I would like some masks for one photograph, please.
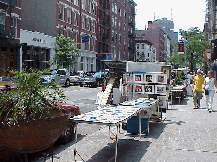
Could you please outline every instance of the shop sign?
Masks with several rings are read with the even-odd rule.
[[[47,44],[47,41],[43,39],[33,38],[32,41],[37,42],[44,44]]]

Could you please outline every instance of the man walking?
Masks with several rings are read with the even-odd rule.
[[[199,68],[197,71],[197,75],[194,77],[193,82],[194,82],[193,85],[193,93],[194,107],[193,109],[201,108],[200,107],[200,101],[202,97],[202,86],[204,82],[205,79],[204,78],[201,74],[201,70]]]

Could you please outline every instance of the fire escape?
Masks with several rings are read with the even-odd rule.
[[[111,27],[110,22],[111,18],[110,11],[110,7],[109,0],[100,0],[99,3],[98,9],[99,17],[99,32],[97,36],[98,42],[98,56],[97,54],[98,60],[98,65],[100,64],[100,60],[105,60],[106,58],[106,53],[107,55],[110,51],[110,35],[111,30],[110,29]]]

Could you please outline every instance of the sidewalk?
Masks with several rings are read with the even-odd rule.
[[[169,109],[164,115],[164,120],[160,123],[150,123],[150,134],[140,140],[124,139],[120,139],[118,143],[118,162],[217,162],[217,95],[215,93],[213,107],[214,112],[210,113],[205,109],[205,96],[201,101],[201,109],[193,109],[193,104],[192,97],[188,97],[181,101],[182,102],[174,105],[169,105]],[[115,142],[109,138],[108,127],[104,126],[101,126],[100,130],[87,136],[80,135],[77,144],[77,149],[83,159],[89,162],[107,162],[114,156],[115,150]],[[73,157],[74,141],[61,148],[54,151],[54,162],[73,162]],[[126,138],[122,133],[119,138]],[[46,161],[51,161],[50,156]],[[78,160],[82,160],[78,157],[77,155]],[[43,161],[43,159],[37,161]],[[110,161],[114,162],[114,159]]]

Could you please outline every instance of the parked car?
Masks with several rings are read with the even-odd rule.
[[[49,70],[51,71],[40,76],[40,79],[41,83],[46,83],[44,84],[48,83],[56,81],[55,80],[55,76],[57,72],[57,70]]]
[[[78,82],[82,76],[83,71],[82,73],[82,71],[78,71],[78,72],[71,73],[70,76],[70,82],[74,85],[76,85],[80,83]]]
[[[70,74],[68,70],[66,69],[57,69],[57,72],[55,76],[55,81],[60,85],[70,86]]]
[[[69,142],[73,139],[75,132],[74,127],[75,129],[75,125],[76,123],[72,121],[74,120],[69,119],[69,123],[68,124],[65,128],[64,131],[58,139],[57,141],[61,143],[65,143],[64,144]],[[73,117],[81,114],[80,108],[78,106],[70,104],[64,103],[58,103],[58,106],[59,104],[61,108],[65,109],[71,113],[71,117]]]
[[[97,72],[92,76],[96,78],[96,83],[98,87],[102,85],[102,82],[103,84],[106,78],[107,74],[108,73],[102,72]]]
[[[5,90],[9,88],[17,88],[17,85],[16,85],[11,81],[9,77],[0,77],[0,90]]]
[[[94,77],[94,74],[96,73],[92,72],[84,72],[83,75],[83,77],[79,78],[78,83],[79,83],[81,87],[87,85],[85,86],[97,87],[97,84],[96,77]]]

